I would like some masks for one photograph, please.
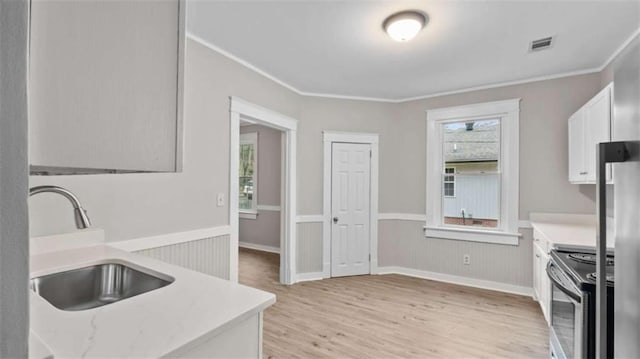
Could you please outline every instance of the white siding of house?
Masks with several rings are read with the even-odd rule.
[[[464,209],[466,214],[471,214],[473,218],[492,219],[498,219],[499,215],[499,181],[500,179],[498,174],[490,175],[468,175],[458,174],[455,178],[455,197],[444,197],[444,216],[449,217],[461,217],[461,210]]]

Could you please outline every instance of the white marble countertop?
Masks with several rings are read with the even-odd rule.
[[[178,349],[185,349],[207,340],[275,303],[276,295],[123,251],[104,245],[87,247],[39,254],[31,256],[31,277],[82,267],[110,260],[123,261],[171,276],[176,280],[168,286],[101,307],[76,312],[59,310],[33,292],[30,293],[30,321],[31,329],[56,358],[127,358],[155,358],[167,355]]]
[[[41,340],[33,331],[30,331],[29,338],[29,359],[53,359],[53,355],[51,351]]]
[[[549,244],[549,248],[582,249],[595,249],[596,243],[596,219],[594,215],[554,214],[533,213],[529,216],[532,227],[540,233]],[[614,248],[614,236],[609,234],[607,244],[608,248]],[[608,224],[609,229],[613,229],[613,224]]]

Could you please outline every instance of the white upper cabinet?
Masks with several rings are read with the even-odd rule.
[[[571,183],[583,184],[596,183],[596,148],[598,143],[611,141],[612,87],[611,83],[600,92],[569,118],[568,125],[569,179]],[[607,181],[611,183],[612,179],[611,167],[607,164]]]
[[[32,0],[30,20],[29,106],[30,116],[30,161],[32,174],[67,174],[116,172],[169,172],[180,171],[182,138],[182,94],[184,43],[184,3],[179,0],[147,1],[60,1]]]
[[[571,116],[568,121],[568,129],[569,137],[568,135],[569,156],[568,160],[569,166],[569,182],[585,182],[586,175],[585,164],[585,157],[583,153],[585,146],[585,141],[584,130],[585,124],[584,115],[584,111],[578,111]]]

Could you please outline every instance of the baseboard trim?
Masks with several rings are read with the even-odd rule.
[[[307,273],[298,273],[296,276],[296,282],[300,282],[313,281],[320,280],[324,279],[323,274],[322,272],[311,272]]]
[[[491,281],[465,277],[441,273],[426,271],[403,267],[395,266],[386,266],[384,267],[378,267],[376,274],[399,274],[424,279],[472,287],[491,290],[508,293],[532,297],[533,295],[533,289],[528,287],[521,286]]]
[[[230,235],[230,226],[226,225],[224,226],[220,226],[187,231],[170,233],[154,236],[138,238],[134,239],[115,242],[107,242],[108,245],[116,248],[130,252],[173,245],[192,241],[221,236],[226,235]]]
[[[238,243],[239,247],[255,250],[278,254],[280,253],[280,249],[276,247],[258,244],[246,242],[239,241]]]

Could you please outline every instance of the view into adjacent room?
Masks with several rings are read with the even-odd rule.
[[[239,192],[238,206],[239,212],[239,254],[241,262],[247,256],[257,256],[255,266],[261,266],[257,263],[269,263],[268,271],[273,275],[273,280],[277,282],[280,264],[279,257],[281,241],[281,225],[282,221],[281,208],[283,131],[268,127],[264,125],[241,120],[240,124],[239,159]],[[241,265],[239,275],[243,277],[243,269]]]

